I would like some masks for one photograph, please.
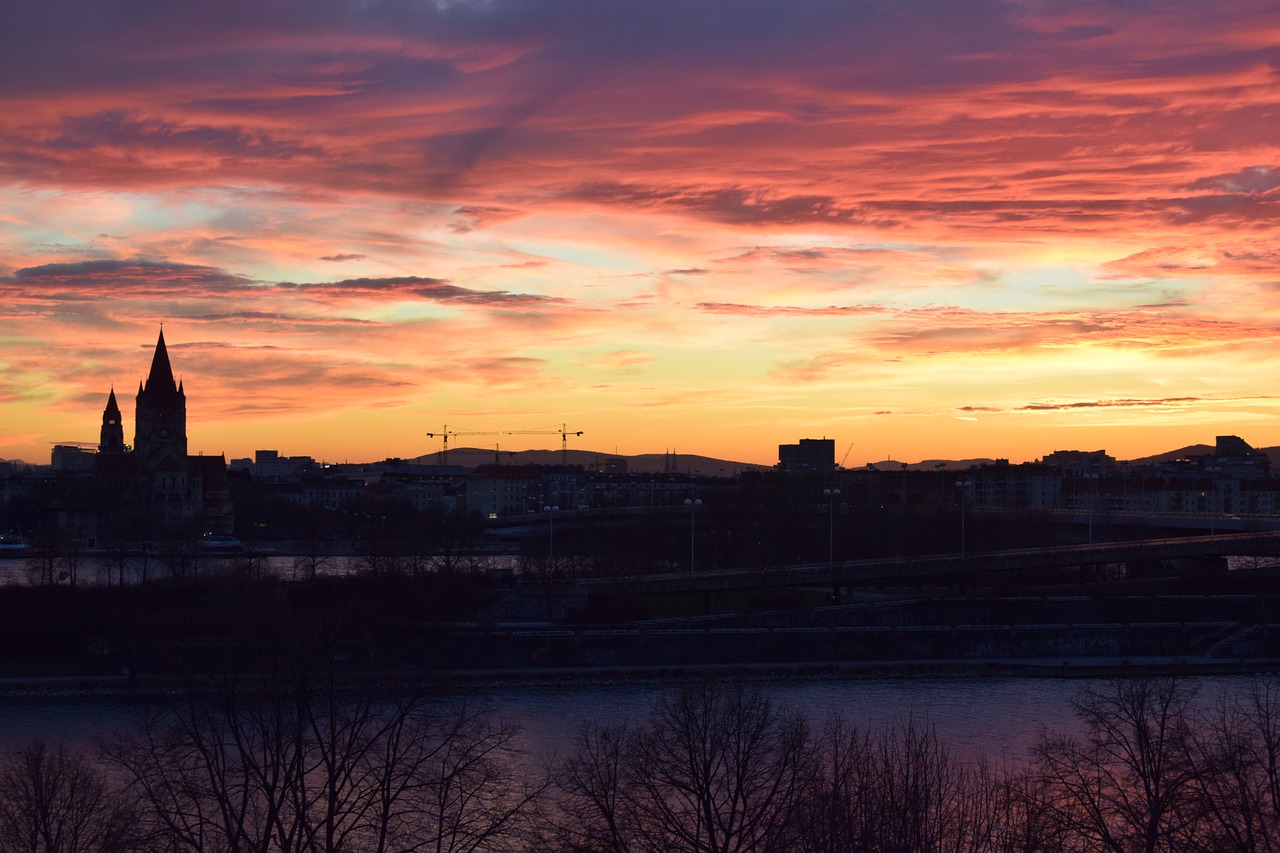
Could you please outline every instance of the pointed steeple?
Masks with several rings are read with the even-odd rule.
[[[102,418],[102,424],[100,432],[99,453],[108,454],[123,453],[125,449],[121,413],[112,387]]]
[[[145,389],[156,401],[171,400],[177,397],[179,392],[173,376],[162,329],[161,328],[155,349],[151,366],[146,382]]]
[[[162,328],[155,349],[149,373],[137,397],[134,447],[145,468],[153,471],[164,465],[185,463],[187,453],[185,393],[175,383]]]

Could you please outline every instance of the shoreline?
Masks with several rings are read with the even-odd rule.
[[[1280,673],[1280,659],[1217,659],[1174,657],[1133,657],[1129,658],[1020,658],[824,661],[786,664],[760,663],[661,665],[628,667],[608,666],[446,670],[412,673],[402,671],[345,673],[353,688],[369,677],[385,679],[386,684],[415,682],[439,687],[480,686],[608,684],[623,682],[680,682],[714,677],[742,680],[896,678],[1030,678],[1089,679],[1152,676],[1202,677]],[[189,676],[67,675],[0,677],[0,702],[33,698],[74,700],[88,698],[152,699],[175,694],[192,682]],[[197,681],[217,674],[195,675]]]

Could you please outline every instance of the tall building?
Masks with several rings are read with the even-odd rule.
[[[825,475],[835,471],[835,448],[834,439],[800,439],[798,444],[779,445],[779,464],[782,470],[789,474],[799,474],[809,472],[814,472]]]

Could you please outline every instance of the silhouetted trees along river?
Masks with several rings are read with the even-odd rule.
[[[517,727],[464,701],[442,701],[401,683],[336,678],[324,657],[282,648],[270,678],[205,677],[168,696],[130,730],[106,739],[92,755],[36,741],[0,759],[0,850],[9,851],[461,851],[849,851],[986,853],[990,851],[1269,851],[1280,848],[1280,678],[1241,680],[1219,693],[1198,692],[1193,681],[1141,678],[1089,683],[1074,699],[1075,731],[1042,733],[1026,761],[995,761],[959,754],[926,722],[909,718],[870,728],[837,714],[817,718],[744,682],[691,682],[659,694],[647,711],[630,721],[582,723],[567,753],[544,767],[522,751]]]

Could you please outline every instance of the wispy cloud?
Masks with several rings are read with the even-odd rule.
[[[602,445],[648,452],[659,442],[769,463],[773,444],[800,431],[873,430],[915,443],[920,456],[1038,456],[1036,428],[1067,429],[1106,409],[1116,440],[1135,446],[1165,410],[1164,429],[1242,431],[1276,413],[1258,387],[1274,372],[1280,292],[1280,145],[1275,139],[1277,9],[1262,0],[1226,0],[1225,5],[964,3],[866,4],[826,0],[583,4],[575,0],[349,4],[232,0],[217,7],[58,0],[14,8],[0,30],[0,280],[2,445],[42,451],[28,436],[67,435],[104,383],[135,379],[135,359],[163,320],[219,445],[308,442],[296,452],[411,453],[424,420],[476,414],[590,420]],[[925,445],[981,441],[978,431],[928,433],[925,414],[1027,420],[1017,448]],[[831,400],[874,400],[854,414],[835,414]]]

